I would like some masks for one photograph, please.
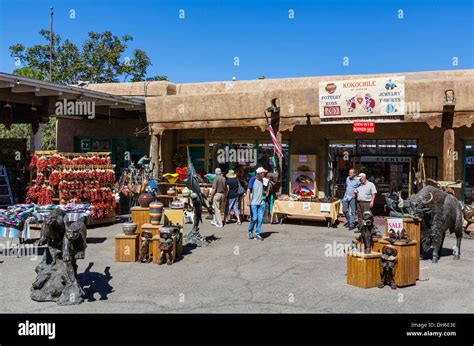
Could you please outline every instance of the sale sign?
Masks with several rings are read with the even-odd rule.
[[[375,133],[375,122],[361,122],[357,121],[353,123],[353,132],[356,133]]]
[[[399,218],[390,218],[388,219],[387,220],[387,229],[390,230],[392,229],[398,233],[403,229],[403,219]]]

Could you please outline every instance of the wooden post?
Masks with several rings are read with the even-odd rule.
[[[445,129],[443,139],[443,181],[455,181],[454,167],[455,167],[454,161],[455,157],[455,138],[454,129]]]
[[[283,171],[282,167],[283,163],[283,157],[279,158],[278,157],[279,167],[279,178],[278,176],[279,182],[279,194],[283,193],[282,192],[283,175]],[[283,152],[282,136],[281,132],[277,132],[276,135],[276,137],[282,148],[282,150]]]

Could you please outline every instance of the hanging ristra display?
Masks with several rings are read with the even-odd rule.
[[[114,211],[116,204],[114,196],[115,192],[115,183],[116,177],[108,153],[87,153],[83,154],[71,153],[37,152],[32,156],[29,166],[31,173],[31,182],[27,194],[26,202],[41,205],[58,203],[63,204],[72,203],[81,204],[90,203],[92,212],[91,218],[97,220],[115,216]]]

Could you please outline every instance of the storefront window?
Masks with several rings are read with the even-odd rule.
[[[418,152],[417,143],[417,139],[387,139],[367,140],[357,140],[357,151],[359,155],[402,155],[415,156]]]

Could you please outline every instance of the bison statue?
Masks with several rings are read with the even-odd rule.
[[[428,251],[433,247],[432,260],[436,264],[439,260],[447,230],[451,233],[455,233],[457,241],[456,248],[453,253],[453,258],[459,261],[461,252],[461,242],[463,234],[463,229],[462,225],[463,217],[463,213],[461,203],[451,194],[445,192],[438,188],[431,186],[426,186],[410,198],[410,203],[409,214],[422,220],[421,233],[421,246],[423,251]]]

